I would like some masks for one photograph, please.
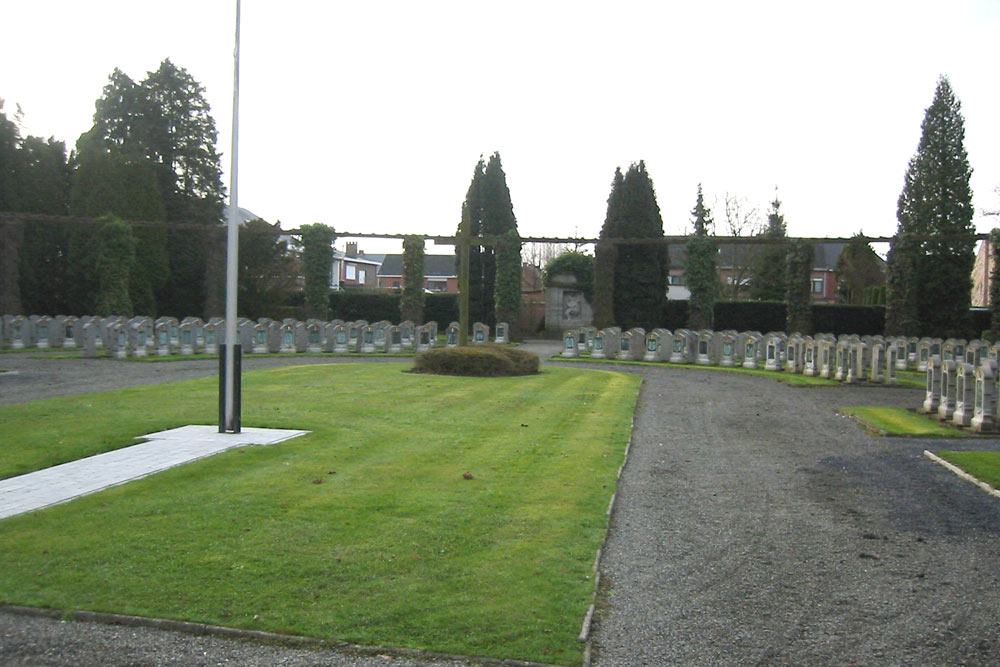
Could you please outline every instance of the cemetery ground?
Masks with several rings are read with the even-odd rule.
[[[991,665],[1000,663],[1000,588],[996,564],[1000,558],[1000,501],[921,456],[924,449],[1000,454],[1000,439],[879,438],[836,411],[846,406],[915,408],[924,396],[919,388],[854,385],[793,387],[748,374],[638,365],[571,365],[552,360],[546,365],[613,370],[644,379],[634,417],[629,457],[622,474],[601,559],[598,603],[591,634],[592,665],[941,664]],[[0,661],[53,664],[286,664],[363,665],[388,664],[384,658],[182,635],[154,629],[57,622],[0,613]],[[75,378],[100,390],[212,374],[207,362],[140,364],[95,360]],[[31,361],[14,354],[2,364],[20,375],[0,376],[0,402],[79,393],[53,380],[48,386],[38,374],[59,373],[53,365],[84,365],[89,360]],[[224,455],[218,471],[239,469],[249,455],[264,463],[284,460],[266,449]],[[300,469],[302,484],[290,486],[298,498],[329,489],[340,472],[313,486],[312,467]],[[213,477],[179,469],[164,478],[165,494],[189,484],[188,476]],[[155,506],[143,501],[123,521],[162,521]],[[266,516],[247,525],[242,539],[256,540],[277,522]],[[440,607],[395,619],[416,632]],[[246,574],[224,559],[214,564],[220,581],[233,581]],[[14,588],[38,589],[38,563],[23,570]],[[396,655],[390,664],[476,664]],[[321,536],[300,523],[294,539],[320,549]],[[251,365],[341,362],[329,359],[260,359]],[[300,586],[295,608],[315,605],[317,590]],[[416,547],[396,557],[412,567],[427,565]],[[382,390],[376,398],[385,420],[398,403]],[[104,504],[99,493],[88,506],[93,514],[114,510],[122,502]],[[172,494],[193,513],[212,509],[210,501],[192,501]],[[513,600],[510,613],[528,614],[532,598]],[[287,552],[301,547],[264,540],[259,548]],[[76,527],[64,523],[48,536],[57,543]],[[259,518],[252,490],[239,508]],[[572,662],[564,652],[536,657],[541,662]],[[148,539],[174,537],[182,531],[169,525]],[[110,563],[91,559],[86,565],[107,574]],[[58,514],[52,509],[33,515],[49,524]],[[297,570],[279,570],[272,578],[300,576]],[[169,580],[163,593],[172,597],[178,582]],[[218,542],[221,557],[237,542]],[[574,636],[581,619],[571,614]],[[119,551],[134,551],[127,539]],[[587,415],[571,407],[573,419]],[[523,575],[536,584],[534,570]]]
[[[536,376],[482,379],[409,374],[401,364],[301,365],[249,373],[244,376],[244,424],[266,427],[307,429],[312,433],[278,445],[240,448],[39,512],[0,521],[0,597],[5,603],[63,610],[80,609],[183,620],[381,646],[423,648],[455,654],[578,664],[584,647],[577,638],[596,583],[592,566],[608,525],[606,511],[629,438],[639,377],[554,368]],[[0,479],[134,443],[134,436],[188,423],[213,423],[217,380],[211,377],[188,381],[0,406],[6,445],[0,453]]]

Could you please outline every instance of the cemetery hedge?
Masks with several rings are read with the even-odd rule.
[[[817,332],[831,333],[835,335],[845,334],[870,335],[883,335],[885,316],[885,307],[872,305],[818,304],[812,307],[813,330]]]
[[[433,349],[422,353],[416,357],[413,368],[413,372],[445,375],[484,377],[517,376],[538,373],[540,360],[536,354],[515,348],[497,345],[479,345],[475,346]]]
[[[760,301],[741,301],[737,302],[719,302],[715,303],[714,320],[714,328],[720,331],[727,330],[768,332],[773,331],[784,331],[786,323],[786,308],[784,302]]]
[[[368,290],[340,290],[331,292],[329,298],[331,319],[341,319],[346,321],[363,320],[374,322],[381,320],[395,322],[399,320],[401,294]],[[443,330],[450,322],[459,320],[457,294],[425,294],[424,317],[425,322],[436,321]]]

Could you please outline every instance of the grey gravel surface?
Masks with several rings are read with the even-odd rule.
[[[872,388],[794,388],[746,376],[660,368],[647,370],[628,462],[621,482],[602,564],[602,597],[594,631],[594,665],[1000,665],[1000,503],[994,498],[922,457],[926,449],[999,449],[997,440],[939,441],[875,438],[835,413],[836,407],[867,404],[917,406],[921,391]]]
[[[592,637],[594,665],[963,665],[1000,665],[1000,585],[1000,502],[921,457],[923,449],[1000,449],[998,440],[940,441],[874,438],[834,411],[845,405],[919,405],[921,391],[862,387],[796,388],[745,375],[617,365],[617,370],[645,375],[629,461],[624,470],[601,563],[601,589]],[[340,650],[295,648],[251,641],[0,613],[0,665],[461,665],[475,662],[421,660],[400,655],[358,655]],[[0,403],[213,375],[215,362],[126,363],[104,360],[30,361],[23,355],[2,355],[0,368],[19,371],[16,375],[0,375]],[[329,358],[251,359],[248,368],[295,363],[331,363]],[[558,344],[532,346],[543,355],[558,350]]]

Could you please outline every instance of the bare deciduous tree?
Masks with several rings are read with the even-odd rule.
[[[724,295],[733,301],[739,300],[747,287],[758,250],[757,245],[732,243],[721,245],[720,270],[726,272],[724,283]],[[726,229],[729,236],[736,238],[744,238],[759,235],[765,228],[758,208],[751,205],[745,198],[726,192],[724,206]]]

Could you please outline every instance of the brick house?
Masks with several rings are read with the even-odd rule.
[[[430,292],[449,293],[458,293],[458,280],[455,254],[447,255],[424,255],[424,289]],[[405,282],[403,276],[403,254],[385,254],[377,272],[377,286],[381,289],[397,290],[402,288]]]
[[[383,260],[384,255],[365,255],[364,251],[359,251],[356,242],[347,242],[345,253],[334,249],[334,257],[331,270],[330,288],[335,290],[357,288],[375,289],[378,283],[377,278],[377,271]]]

